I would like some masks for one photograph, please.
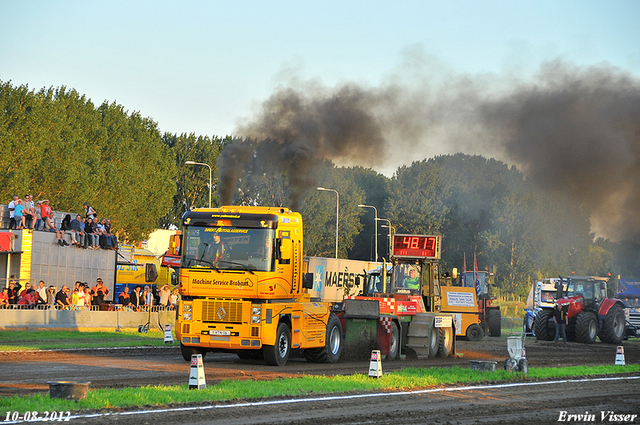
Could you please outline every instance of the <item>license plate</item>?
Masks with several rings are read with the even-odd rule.
[[[224,330],[210,330],[209,333],[210,335],[219,336],[230,336],[230,331]]]

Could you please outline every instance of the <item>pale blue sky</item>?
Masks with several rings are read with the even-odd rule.
[[[162,131],[222,136],[233,133],[238,123],[252,116],[258,106],[281,84],[286,84],[293,75],[306,80],[317,80],[329,88],[346,81],[375,86],[391,81],[407,64],[406,51],[418,51],[430,60],[433,73],[501,78],[508,76],[524,79],[536,72],[543,62],[558,58],[581,67],[607,63],[640,78],[640,1],[514,1],[246,1],[46,1],[0,0],[0,79],[17,85],[28,84],[31,89],[64,85],[90,97],[97,106],[107,99],[155,120]]]

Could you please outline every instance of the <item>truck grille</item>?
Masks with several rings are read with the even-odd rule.
[[[242,303],[237,301],[204,301],[202,308],[202,322],[241,323],[242,323]]]

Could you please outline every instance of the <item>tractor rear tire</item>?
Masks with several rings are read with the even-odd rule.
[[[429,357],[432,358],[436,356],[438,352],[440,343],[440,335],[439,328],[434,327],[432,328],[431,329],[431,333],[429,337]]]
[[[575,337],[577,342],[581,343],[590,344],[595,343],[597,334],[597,319],[594,313],[588,312],[582,312],[577,315],[575,326]]]
[[[467,340],[474,342],[476,342],[482,340],[484,333],[482,328],[479,324],[475,323],[477,324],[472,324],[467,328],[466,332],[466,336]]]
[[[492,337],[501,337],[501,313],[500,309],[490,309],[489,312],[489,320],[488,318],[489,326],[489,335]]]
[[[604,326],[601,330],[598,336],[599,336],[600,340],[606,343],[618,344],[622,341],[625,331],[625,316],[622,307],[618,304],[614,304],[607,313],[604,320]]]
[[[554,339],[555,335],[549,331],[549,321],[552,317],[553,313],[551,310],[544,309],[546,310],[541,310],[536,314],[533,325],[534,332],[537,340],[543,340],[550,341]]]
[[[271,366],[284,366],[288,360],[291,350],[291,340],[289,326],[285,323],[280,323],[277,328],[275,345],[263,345],[263,355],[266,363]]]
[[[439,345],[437,355],[439,357],[448,357],[452,353],[453,349],[453,340],[455,337],[453,329],[450,327],[443,328],[439,328]]]

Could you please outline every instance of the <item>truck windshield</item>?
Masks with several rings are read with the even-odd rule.
[[[418,266],[411,264],[399,264],[394,267],[393,274],[393,284],[394,288],[393,292],[415,291],[420,290],[420,275]]]
[[[202,267],[220,270],[273,271],[275,263],[274,252],[274,246],[275,230],[264,228],[243,228],[190,226],[185,229],[183,240],[183,245],[181,266],[195,268]]]

